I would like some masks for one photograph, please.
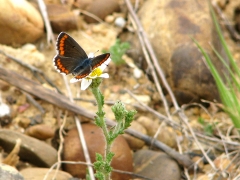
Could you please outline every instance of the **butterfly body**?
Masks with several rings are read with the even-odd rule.
[[[79,63],[72,72],[73,75],[75,76],[82,73],[82,72],[87,71],[92,71],[92,65],[91,67],[92,61],[93,58],[88,58],[86,59],[79,62]]]
[[[96,68],[105,62],[110,56],[109,52],[95,57],[88,57],[86,53],[81,47],[71,36],[64,32],[61,32],[58,37],[57,40],[56,44],[57,54],[53,59],[54,66],[55,66],[59,73],[66,74],[66,75],[71,74],[77,79],[81,79],[89,75],[92,71],[92,70]]]

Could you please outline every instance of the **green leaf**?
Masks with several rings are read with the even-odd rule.
[[[110,47],[110,51],[109,49],[111,56],[111,58],[114,64],[115,63],[117,65],[121,65],[125,63],[125,62],[122,58],[122,57],[130,47],[130,44],[126,42],[120,43],[122,42],[118,39],[117,39],[114,45]]]

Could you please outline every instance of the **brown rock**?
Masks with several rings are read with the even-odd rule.
[[[34,137],[41,140],[45,140],[49,138],[52,138],[54,135],[54,130],[50,127],[44,124],[37,124],[39,125],[35,125],[28,128],[25,132],[25,134],[30,135],[28,136]]]
[[[19,126],[24,128],[25,129],[29,126],[31,122],[30,118],[23,116],[25,117],[19,116],[16,118],[15,117],[15,122],[19,122],[18,123]]]
[[[0,36],[0,43],[2,44],[13,45],[19,45],[33,42],[40,38],[43,34],[43,30],[44,26],[42,18],[38,11],[29,3],[25,0],[13,1],[4,0],[0,0],[0,5],[1,3],[0,10],[0,34],[5,34],[2,36]]]
[[[94,0],[90,1],[85,1],[83,4],[82,1],[79,1],[79,8],[82,9],[86,10],[88,12],[93,14],[99,18],[103,20],[104,20],[106,16],[112,14],[113,12],[117,12],[120,11],[120,7],[118,3],[118,0],[105,0],[103,4],[103,1],[101,0]],[[97,22],[96,20],[89,16],[85,15],[84,14],[84,19],[89,23],[93,23]]]
[[[145,142],[139,139],[129,135],[127,134],[125,134],[123,135],[126,140],[128,143],[131,149],[134,150],[141,149],[145,144]],[[146,135],[147,133],[146,129],[139,123],[135,121],[134,120],[131,124],[130,129],[132,129],[136,131]]]
[[[15,145],[18,138],[21,139],[20,154],[19,152],[20,159],[25,160],[23,161],[28,161],[33,164],[42,167],[51,167],[57,160],[57,151],[46,143],[36,139],[28,136],[21,133],[10,130],[2,129],[0,131],[0,146],[5,150],[3,151],[9,152],[12,150]]]
[[[156,152],[149,150],[138,150],[134,155],[134,165],[135,163],[134,169],[134,173],[141,175],[150,179],[157,180],[180,180],[181,178],[181,172],[179,167],[176,161],[175,161],[170,157],[164,153],[162,152]]]
[[[151,119],[145,116],[141,116],[137,119],[137,123],[138,122],[147,130],[147,134],[150,136],[152,136],[156,133],[159,126],[159,123],[158,122]]]
[[[54,169],[49,172],[49,169],[47,168],[36,168],[30,167],[32,168],[27,168],[20,171],[20,172],[26,180],[43,180],[46,174],[48,174],[47,179],[49,180],[55,178],[53,179],[62,180],[68,180],[73,177],[72,176],[66,172],[59,170],[58,171],[56,170]],[[56,174],[56,176],[55,177],[55,172]],[[57,171],[57,174],[56,172]]]
[[[69,10],[67,6],[64,6],[60,4],[47,4],[47,9],[52,28],[54,32],[59,33],[62,31],[76,30],[77,28],[77,17],[74,13]]]
[[[141,20],[143,27],[147,34],[155,52],[159,62],[171,87],[172,88],[177,99],[180,104],[192,102],[198,102],[202,99],[212,100],[215,99],[219,100],[218,92],[213,78],[205,63],[202,58],[202,55],[190,37],[195,38],[208,53],[219,71],[224,72],[223,64],[217,59],[209,45],[210,42],[225,59],[226,56],[220,43],[212,23],[212,20],[210,14],[208,1],[182,1],[168,0],[164,1],[158,0],[153,0],[151,1],[145,1],[138,14]],[[142,64],[142,68],[146,70],[147,66],[141,58],[143,57],[142,52],[138,38],[129,34],[126,36],[122,35],[122,40],[131,42],[132,46],[131,56],[139,63]]]
[[[157,137],[157,141],[158,140],[172,148],[177,148],[176,136],[176,132],[174,132],[174,129],[170,127],[165,126],[167,125],[162,125],[164,126],[161,126],[160,131]]]
[[[214,161],[214,163],[216,167],[217,168],[230,174],[234,173],[235,171],[236,173],[236,169],[237,169],[235,164],[233,163],[231,159],[230,160],[226,154],[222,154],[222,155],[217,157]]]
[[[9,90],[10,86],[7,82],[0,80],[0,89],[1,91],[5,91]]]
[[[123,137],[120,136],[113,142],[111,150],[114,154],[113,160],[111,164],[114,169],[124,170],[132,172],[133,168],[132,155],[131,151],[127,143]],[[105,141],[102,132],[100,128],[93,124],[83,124],[82,126],[84,135],[87,145],[92,163],[95,162],[96,153],[99,153],[103,155],[104,150],[105,146]],[[63,160],[70,161],[85,161],[81,145],[79,138],[77,129],[75,127],[69,131],[67,136],[65,138],[63,153]],[[65,164],[64,169],[75,177],[81,178],[85,178],[86,174],[86,165],[77,165]],[[111,178],[115,180],[126,180],[130,179],[130,176],[125,174],[120,174],[113,171]]]

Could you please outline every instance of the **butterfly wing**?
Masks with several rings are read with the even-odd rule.
[[[78,81],[83,78],[89,75],[92,71],[92,70],[96,68],[102,64],[110,57],[110,53],[105,53],[107,54],[103,54],[95,57],[91,60],[89,59],[85,61],[84,67],[79,70],[77,75],[73,78],[72,82],[74,82]]]
[[[66,75],[72,73],[75,68],[76,67],[83,61],[88,58],[87,54],[85,52],[80,46],[71,36],[64,32],[61,32],[58,37],[57,40],[56,44],[57,54],[53,59],[53,61],[54,65],[59,72]]]
[[[78,63],[78,60],[73,58],[60,56],[61,55],[56,55],[53,59],[53,61],[54,65],[58,72],[63,74],[67,75],[73,72]]]
[[[100,55],[93,58],[91,62],[92,69],[94,69],[98,67],[102,64],[110,57],[110,53],[107,53]]]
[[[81,47],[71,36],[64,32],[61,32],[58,37],[57,40],[56,45],[58,53],[60,56],[69,57],[77,59],[84,59],[88,58],[87,54],[86,53]]]
[[[81,71],[82,72],[74,77],[75,80],[79,80],[87,76],[91,73],[91,69],[90,66],[85,68]]]

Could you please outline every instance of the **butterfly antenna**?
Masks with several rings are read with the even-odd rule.
[[[100,51],[98,49],[95,53],[94,51],[94,56],[95,54],[96,53]]]

